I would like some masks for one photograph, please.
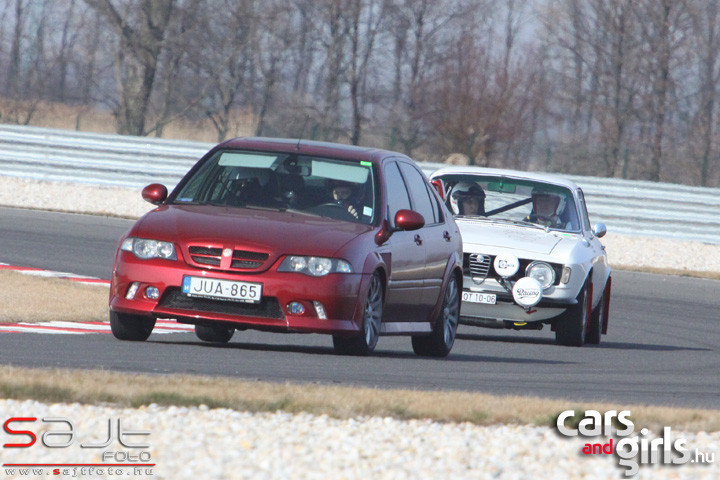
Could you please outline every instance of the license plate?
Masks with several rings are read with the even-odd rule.
[[[189,296],[211,298],[250,303],[259,303],[262,295],[262,283],[257,283],[241,282],[201,277],[185,276],[183,279],[183,285],[182,289],[183,293]]]
[[[462,294],[462,301],[471,303],[492,304],[496,304],[496,294],[488,294],[476,292],[470,292],[464,291]]]

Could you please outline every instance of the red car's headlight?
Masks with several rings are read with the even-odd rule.
[[[352,273],[352,267],[347,261],[339,259],[321,257],[307,256],[287,256],[281,263],[277,270],[281,272],[292,272],[301,273],[312,276],[318,277],[326,275],[330,273]]]
[[[176,250],[173,243],[141,238],[129,237],[122,242],[121,250],[132,252],[138,259],[149,259],[158,258],[172,260],[177,260]]]

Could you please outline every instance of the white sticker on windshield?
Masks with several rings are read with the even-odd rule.
[[[371,207],[367,206],[366,205],[363,209],[363,215],[369,217],[371,217],[373,212],[373,210]]]

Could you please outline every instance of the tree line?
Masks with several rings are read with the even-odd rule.
[[[0,121],[30,125],[40,102],[56,102],[111,110],[119,134],[163,136],[163,129],[178,119],[207,120],[220,141],[234,135],[233,120],[239,113],[251,117],[255,135],[306,138],[390,148],[423,160],[441,161],[453,153],[475,165],[674,182],[708,186],[720,186],[717,84],[720,73],[720,8],[716,0],[351,0],[9,0],[0,7],[0,66],[5,77],[0,89]]]

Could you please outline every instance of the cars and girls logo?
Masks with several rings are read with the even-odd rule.
[[[5,475],[40,475],[73,477],[91,475],[113,476],[117,475],[138,477],[153,474],[152,456],[149,450],[150,444],[145,442],[151,431],[127,429],[121,418],[108,418],[106,431],[103,427],[101,432],[78,432],[72,419],[65,417],[9,417],[3,422],[4,440],[2,445],[3,449],[29,449],[28,454],[37,454],[37,448],[41,446],[50,449],[58,449],[70,447],[78,443],[80,448],[104,450],[98,455],[102,462],[96,463],[45,463],[35,462],[13,463],[3,463]]]
[[[600,436],[605,437],[606,442],[586,442],[580,452],[585,455],[616,455],[619,466],[625,468],[624,475],[630,477],[637,474],[640,465],[681,465],[689,463],[714,464],[714,453],[689,450],[686,438],[672,438],[671,427],[664,427],[662,437],[649,438],[650,430],[642,427],[639,435],[635,434],[635,425],[630,418],[631,414],[629,410],[600,412],[587,409],[582,417],[573,410],[565,410],[557,417],[556,426],[559,433],[567,437],[581,436],[589,439]]]

